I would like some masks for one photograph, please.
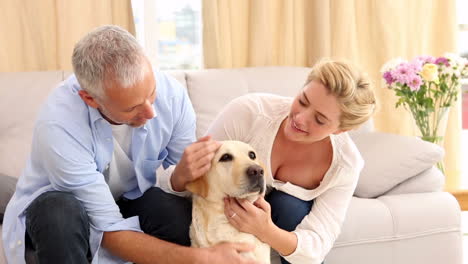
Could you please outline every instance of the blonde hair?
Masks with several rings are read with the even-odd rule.
[[[312,81],[316,81],[321,83],[327,88],[329,92],[337,98],[341,110],[340,121],[340,129],[345,130],[355,129],[365,122],[374,114],[376,107],[376,99],[372,88],[370,82],[364,74],[352,64],[344,61],[337,61],[326,59],[328,60],[322,60],[315,64],[307,79],[306,85]]]

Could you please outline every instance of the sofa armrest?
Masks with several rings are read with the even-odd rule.
[[[402,182],[394,187],[383,195],[391,195],[413,193],[418,193],[431,192],[442,191],[445,183],[445,178],[442,172],[434,166]]]
[[[456,200],[449,192],[431,192],[427,193],[401,194],[397,195],[386,195],[373,199],[353,197],[340,234],[333,248],[325,260],[326,264],[357,263],[363,264],[426,263],[441,263],[462,264],[462,246],[461,217],[460,208]]]

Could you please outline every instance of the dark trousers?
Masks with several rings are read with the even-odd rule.
[[[26,211],[26,249],[25,258],[27,263],[45,263],[49,264],[60,263],[72,264],[77,263],[90,263],[89,228],[88,216],[81,203],[71,193],[53,191],[44,193],[33,201]],[[164,240],[183,245],[190,245],[189,228],[191,221],[191,201],[185,198],[175,196],[164,192],[158,188],[149,188],[140,198],[134,200],[120,199],[117,203],[124,218],[139,215],[141,229],[146,233]]]
[[[304,201],[283,192],[276,190],[272,190],[265,198],[270,204],[271,208],[271,212],[272,220],[278,227],[287,231],[293,231],[306,215],[308,215],[313,205],[313,201]],[[290,264],[283,258],[281,258],[281,264]]]

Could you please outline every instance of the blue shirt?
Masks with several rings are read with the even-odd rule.
[[[41,110],[35,125],[31,153],[26,166],[17,184],[16,191],[6,209],[3,225],[3,235],[4,247],[8,263],[24,263],[25,211],[33,200],[43,193],[54,190],[72,193],[83,205],[89,217],[90,223],[90,245],[94,263],[119,263],[124,262],[100,247],[103,231],[133,230],[141,232],[138,217],[123,218],[102,173],[111,162],[113,151],[112,131],[109,122],[104,119],[99,111],[85,104],[77,93],[81,88],[74,74],[54,89]],[[153,106],[157,116],[149,121],[142,127],[133,129],[131,148],[130,149],[136,176],[131,183],[134,188],[122,195],[129,199],[136,199],[156,183],[156,169],[161,165],[166,168],[177,163],[186,147],[195,140],[195,114],[185,89],[178,82],[162,73],[155,72],[157,95]]]

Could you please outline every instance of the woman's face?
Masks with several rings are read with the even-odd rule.
[[[284,132],[287,139],[295,142],[310,143],[319,141],[326,138],[331,134],[337,134],[343,132],[339,128],[340,123],[339,120],[341,112],[337,99],[334,95],[330,94],[324,85],[316,81],[310,81],[304,88],[295,98],[292,104],[289,115],[284,126]]]

